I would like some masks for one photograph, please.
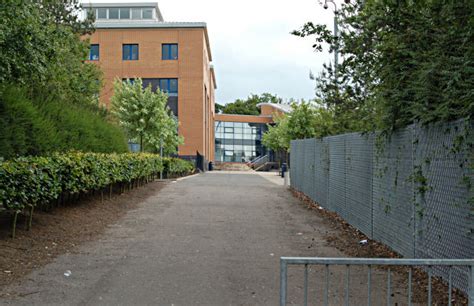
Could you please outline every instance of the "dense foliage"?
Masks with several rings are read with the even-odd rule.
[[[163,157],[163,162],[164,172],[167,177],[181,176],[191,174],[195,169],[194,165],[192,162],[178,158],[167,157]]]
[[[326,109],[318,106],[314,102],[309,102],[301,101],[301,102],[292,104],[292,110],[289,114],[285,114],[275,118],[275,125],[268,125],[268,130],[263,136],[262,142],[266,147],[276,151],[284,150],[289,151],[291,139],[299,139],[328,136],[332,134],[336,131],[334,114]]]
[[[84,151],[107,152],[122,152],[126,151],[125,136],[121,130],[109,120],[106,111],[98,106],[99,91],[101,87],[101,73],[96,65],[86,62],[89,45],[88,41],[81,39],[81,35],[92,32],[90,20],[82,21],[77,18],[78,0],[58,1],[25,1],[5,0],[0,5],[0,158],[9,158],[20,155],[45,154],[49,152],[75,149]]]
[[[63,192],[72,194],[101,189],[118,182],[130,182],[135,179],[146,177],[159,172],[163,169],[160,156],[151,154],[138,154],[132,153],[116,154],[86,153],[75,152],[63,154],[54,154],[42,157],[21,157],[0,163],[0,184],[2,188],[0,192],[0,205],[9,210],[21,210],[28,206],[35,206],[48,205],[51,201],[57,199]]]
[[[49,152],[58,152],[72,150],[90,151],[106,153],[127,151],[127,146],[124,134],[119,127],[107,122],[107,118],[104,114],[74,104],[67,107],[59,101],[34,102],[21,90],[13,88],[8,88],[0,92],[1,101],[0,106],[0,157],[7,159],[20,155],[43,155]]]
[[[260,103],[276,103],[278,104],[282,102],[282,99],[275,95],[268,93],[264,93],[260,95],[253,94],[248,97],[244,100],[238,99],[234,102],[223,105],[216,104],[216,111],[221,112],[227,114],[254,115],[259,115],[260,113],[259,108],[256,106]]]
[[[474,18],[474,1],[465,0],[448,2],[439,0],[401,1],[388,1],[366,0],[342,4],[338,14],[340,35],[335,38],[325,25],[306,23],[302,29],[293,33],[300,36],[314,36],[316,41],[314,46],[317,51],[323,51],[322,44],[329,43],[331,52],[338,48],[343,60],[335,72],[331,65],[325,66],[323,71],[316,79],[317,94],[323,106],[334,114],[336,133],[348,131],[381,129],[388,132],[416,121],[427,123],[471,116],[474,112]]]
[[[63,154],[55,153],[49,156],[21,157],[6,161],[0,163],[0,207],[13,211],[20,211],[28,207],[49,207],[52,201],[56,200],[62,195],[83,193],[103,189],[118,183],[130,183],[135,180],[148,179],[162,171],[168,176],[188,175],[194,171],[194,165],[190,162],[175,158],[167,158],[161,159],[159,155],[146,153],[108,154],[71,152]]]
[[[112,111],[116,116],[129,137],[140,144],[140,150],[143,151],[146,147],[150,147],[154,151],[159,152],[162,145],[165,154],[171,154],[176,152],[178,145],[183,144],[183,137],[178,135],[178,120],[167,106],[167,94],[158,89],[155,93],[150,86],[143,88],[142,80],[139,78],[132,81],[124,81],[117,79],[114,84],[114,95],[112,99]]]
[[[101,86],[101,74],[96,65],[84,62],[88,54],[89,42],[81,40],[81,35],[92,31],[92,25],[90,20],[84,21],[79,20],[75,12],[79,7],[77,0],[59,1],[23,1],[7,0],[2,2],[0,12],[0,84],[6,83],[24,86],[33,97],[47,97],[51,99],[83,104],[97,105],[97,94]]]

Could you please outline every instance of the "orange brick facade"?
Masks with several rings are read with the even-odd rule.
[[[100,67],[104,76],[104,87],[100,96],[100,101],[108,107],[113,93],[113,83],[115,79],[136,78],[178,78],[178,119],[180,123],[179,132],[184,138],[184,144],[178,147],[180,156],[195,156],[197,151],[209,161],[214,160],[214,139],[213,135],[215,106],[214,93],[216,87],[214,72],[210,63],[212,59],[207,36],[207,31],[205,27],[187,28],[99,28],[89,37],[90,43],[99,45],[100,56],[98,61],[92,61]],[[122,44],[139,44],[139,60],[122,60]],[[178,60],[162,60],[162,44],[178,44]]]

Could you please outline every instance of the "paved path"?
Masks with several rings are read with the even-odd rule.
[[[343,256],[336,250],[327,246],[323,237],[329,230],[314,213],[309,213],[282,185],[282,180],[274,174],[211,172],[171,183],[110,228],[99,240],[85,244],[74,253],[61,256],[52,263],[34,272],[18,286],[7,288],[9,292],[20,294],[13,299],[0,299],[0,304],[51,305],[277,305],[279,289],[279,256]],[[294,272],[290,276],[290,293],[301,294],[302,274]],[[322,290],[321,278],[315,274],[311,276],[314,287]],[[335,278],[331,291],[344,281]],[[68,278],[63,275],[67,269],[73,273]],[[353,272],[357,284],[363,281]],[[339,304],[339,299],[333,303]]]

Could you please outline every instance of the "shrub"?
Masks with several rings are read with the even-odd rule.
[[[164,168],[163,173],[164,171],[166,177],[174,177],[179,176],[188,175],[194,172],[195,168],[193,163],[189,161],[178,158],[163,158],[163,166]]]
[[[0,208],[13,213],[13,237],[15,233],[17,214],[29,209],[29,216],[28,229],[31,225],[31,220],[34,208],[49,209],[66,198],[67,199],[75,198],[79,195],[99,191],[103,194],[106,189],[111,194],[114,186],[119,187],[122,193],[127,185],[129,188],[148,181],[158,175],[162,171],[169,177],[189,174],[193,172],[194,168],[191,162],[175,158],[164,158],[162,162],[160,155],[147,153],[136,153],[114,154],[70,152],[62,154],[56,153],[41,157],[21,157],[6,161],[0,163]]]
[[[106,115],[85,106],[55,101],[33,101],[26,96],[24,90],[12,87],[0,89],[0,156],[6,159],[26,155],[43,155],[53,152],[63,152],[73,150],[107,153],[117,152],[118,153],[127,152],[126,138],[122,130],[117,126],[107,121]]]

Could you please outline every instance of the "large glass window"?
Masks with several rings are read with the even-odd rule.
[[[161,90],[167,93],[171,96],[177,96],[178,92],[178,79],[160,79],[159,86]]]
[[[124,44],[123,47],[123,60],[138,60],[139,56],[138,44]]]
[[[96,19],[112,19],[110,20],[119,19],[130,19],[139,20],[144,19],[146,20],[154,18],[153,8],[135,8],[125,7],[123,8],[88,8],[87,11],[93,14]]]
[[[177,60],[178,58],[178,44],[162,44],[162,60]]]
[[[142,11],[141,9],[137,9],[133,8],[132,10],[131,8],[132,18],[133,19],[142,19],[141,13]]]
[[[89,56],[89,60],[95,61],[99,60],[99,44],[91,44],[90,49]]]
[[[97,9],[97,19],[107,19],[107,9],[105,8],[101,8]]]
[[[263,133],[266,128],[266,124],[235,122],[229,122],[215,121],[215,160],[225,162],[248,162],[265,153],[265,149],[262,145],[260,140],[256,139],[256,133]]]
[[[119,9],[117,8],[109,8],[109,14],[108,18],[111,19],[119,19]]]
[[[143,9],[143,19],[152,19],[153,17],[153,9]]]
[[[130,9],[128,8],[120,8],[120,19],[130,19]]]

